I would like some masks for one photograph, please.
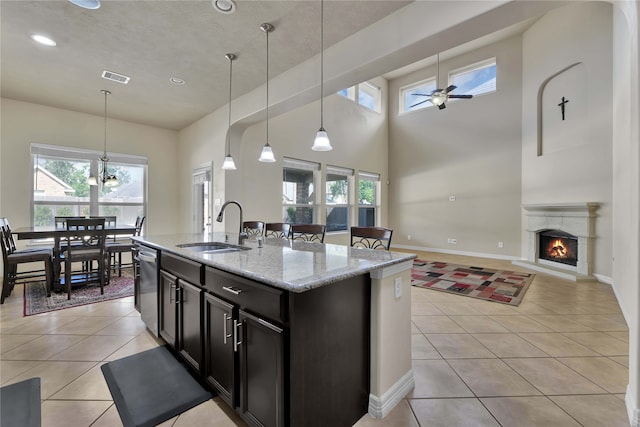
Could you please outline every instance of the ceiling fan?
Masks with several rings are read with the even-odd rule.
[[[429,94],[416,93],[412,95],[417,96],[423,96],[428,98],[424,100],[414,104],[410,106],[412,108],[419,105],[429,101],[434,105],[435,105],[441,110],[446,108],[445,101],[448,99],[470,99],[474,96],[469,94],[461,95],[457,95],[449,93],[458,87],[454,85],[451,85],[444,89],[437,88]],[[436,87],[439,87],[438,81],[439,79],[439,54],[437,54],[437,64],[436,83]]]

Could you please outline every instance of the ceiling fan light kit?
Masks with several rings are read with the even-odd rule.
[[[449,99],[470,99],[474,96],[469,94],[461,95],[449,94],[458,87],[452,84],[445,89],[441,89],[439,85],[439,52],[437,55],[436,87],[436,89],[429,94],[430,95],[417,93],[413,95],[429,97],[428,99],[421,101],[410,106],[412,108],[429,101],[440,110],[447,108],[445,102]]]

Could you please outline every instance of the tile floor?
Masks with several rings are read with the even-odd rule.
[[[623,398],[628,378],[628,330],[610,286],[598,283],[577,284],[536,272],[536,277],[519,308],[412,287],[412,327],[415,388],[384,420],[375,420],[366,415],[357,423],[357,427],[470,426],[629,426]],[[159,341],[148,334],[130,298],[23,318],[22,289],[19,285],[0,308],[0,384],[5,385],[36,376],[42,380],[42,426],[47,427],[121,426],[118,415],[100,369],[101,364],[160,345]],[[245,426],[243,422],[218,399],[212,399],[166,422],[161,426]],[[492,268],[519,269],[507,261],[430,253],[418,253],[421,258]]]

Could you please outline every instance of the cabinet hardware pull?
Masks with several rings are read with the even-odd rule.
[[[175,296],[173,290],[176,289],[176,285],[175,284],[171,284],[170,287],[169,298],[169,302],[170,304],[177,301],[175,301]]]
[[[238,288],[223,286],[222,289],[229,292],[235,294],[233,295],[238,295],[243,292],[243,290]]]
[[[234,335],[235,333],[234,342],[234,352],[238,352],[238,347],[243,343],[240,339],[240,329],[243,323],[244,322],[239,322],[235,320],[234,321]]]
[[[226,346],[227,342],[227,339],[232,337],[232,334],[228,334],[227,323],[228,321],[232,319],[232,317],[226,313],[223,313],[223,342]]]
[[[182,289],[176,286],[176,293],[175,300],[175,304],[180,304],[183,302],[178,298],[182,296]]]

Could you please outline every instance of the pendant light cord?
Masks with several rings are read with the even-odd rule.
[[[323,84],[324,80],[323,76],[324,72],[323,71],[324,67],[323,54],[324,48],[323,50],[324,27],[324,11],[323,0],[321,0],[321,50],[320,54],[321,64],[320,76],[321,80],[320,95],[321,121],[320,126],[323,130]]]
[[[106,159],[107,155],[107,97],[110,92],[106,90],[102,90],[105,96],[104,103],[104,156]]]
[[[227,156],[231,155],[230,154],[230,136],[231,114],[232,91],[232,64],[235,57],[233,54],[228,54],[227,57],[229,60],[230,65],[229,78],[229,98],[228,117],[228,121],[227,142]]]
[[[270,30],[267,28],[266,35],[266,145],[269,145],[269,34]]]

